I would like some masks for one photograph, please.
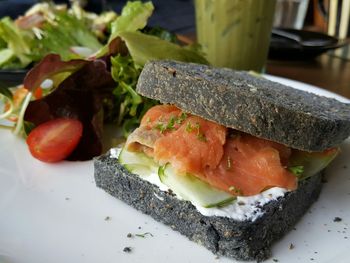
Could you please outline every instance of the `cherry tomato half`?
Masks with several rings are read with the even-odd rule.
[[[32,156],[44,162],[57,162],[62,160],[69,156],[76,147],[79,142],[82,135],[83,129],[82,123],[78,120],[74,119],[63,118],[59,118],[44,123],[38,126],[32,130],[28,136],[26,141]]]

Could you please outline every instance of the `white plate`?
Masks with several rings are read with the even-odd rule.
[[[158,222],[128,206],[95,187],[93,176],[93,162],[64,162],[57,164],[46,164],[32,158],[23,140],[15,137],[8,130],[0,130],[0,262],[23,263],[99,262],[103,263],[114,262],[165,262],[169,263],[176,262],[235,262],[223,257],[218,259],[210,252]],[[265,262],[274,263],[273,259],[286,263],[303,262],[342,263],[349,262],[348,256],[350,245],[349,227],[350,217],[350,139],[342,144],[342,153],[327,170],[328,180],[318,201],[296,226],[296,230],[291,231],[273,247],[273,258]],[[270,78],[295,87],[346,100],[329,92],[302,83],[275,77]],[[153,236],[127,238],[128,233],[141,234],[146,232],[152,233]],[[123,253],[123,247],[132,247],[132,253]],[[332,222],[335,217],[343,218],[341,222]],[[289,249],[291,243],[295,249]]]

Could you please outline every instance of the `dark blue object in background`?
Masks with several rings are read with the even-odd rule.
[[[149,26],[159,26],[175,33],[186,33],[195,32],[195,25],[193,0],[154,0],[153,3],[155,7],[155,11],[149,21]],[[40,2],[36,0],[0,0],[0,17],[7,16],[14,18],[22,14],[34,4]],[[110,1],[106,0],[89,0],[86,9],[98,13],[104,9],[107,10],[111,9],[119,13],[127,1],[115,0]],[[54,3],[69,3],[69,1],[58,0]]]
[[[39,2],[43,2],[44,1],[32,0],[0,0],[0,17],[7,16],[11,16],[9,17],[15,18],[20,15],[25,13],[26,9],[27,10],[33,5]],[[97,12],[101,12],[102,8],[102,3],[108,1],[94,0],[88,0],[87,10]],[[55,3],[60,4],[65,3],[69,3],[69,1],[67,0],[56,0]]]

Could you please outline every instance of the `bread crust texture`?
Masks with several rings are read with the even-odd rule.
[[[161,222],[184,235],[189,239],[204,246],[215,254],[241,260],[248,260],[263,261],[271,256],[271,245],[289,231],[318,197],[321,189],[321,174],[316,175],[300,183],[296,191],[286,193],[284,197],[279,198],[266,204],[261,208],[264,213],[254,221],[247,220],[240,221],[225,217],[209,216],[204,216],[188,201],[178,199],[172,192],[162,191],[159,187],[144,180],[137,175],[131,173],[107,153],[94,160],[94,173],[96,185],[111,195],[123,201],[129,205]]]
[[[198,64],[169,61],[154,61],[145,65],[137,85],[137,92],[144,96],[158,100],[164,104],[172,104],[185,111],[234,129],[245,132],[258,137],[274,141],[296,149],[307,151],[322,151],[328,148],[338,145],[350,135],[350,104],[342,103],[337,100],[324,97],[290,87],[241,71],[236,71],[224,68],[216,68]]]

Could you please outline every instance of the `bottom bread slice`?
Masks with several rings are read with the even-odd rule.
[[[263,214],[254,221],[239,221],[229,218],[203,215],[188,201],[179,200],[172,192],[164,192],[154,185],[129,172],[113,158],[107,154],[94,159],[94,173],[96,185],[115,197],[159,221],[169,226],[187,237],[191,240],[204,246],[215,254],[234,258],[240,260],[250,260],[263,261],[271,256],[271,246],[274,241],[280,238],[293,227],[319,195],[322,186],[320,173],[300,183],[297,190],[292,192],[287,192],[284,196],[270,202],[261,207]]]

